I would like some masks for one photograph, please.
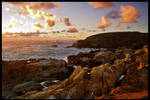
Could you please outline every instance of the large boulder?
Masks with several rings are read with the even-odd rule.
[[[72,45],[73,47],[82,48],[111,48],[126,47],[137,49],[138,48],[142,48],[142,46],[148,43],[148,35],[147,33],[133,32],[111,32],[109,33],[103,33],[87,37],[85,40],[80,40],[75,43]]]

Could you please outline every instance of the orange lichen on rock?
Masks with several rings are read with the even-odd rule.
[[[97,98],[95,99],[146,99],[148,96],[148,90],[143,90],[145,91],[136,92],[130,93],[132,92],[128,93],[116,94],[117,95],[113,96],[104,95]]]
[[[118,86],[117,88],[112,90],[109,94],[109,95],[113,95],[117,93],[118,93],[118,92],[120,88]]]
[[[136,68],[138,69],[142,69],[144,67],[144,63],[140,63],[140,65]]]

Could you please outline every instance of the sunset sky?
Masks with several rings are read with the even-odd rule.
[[[148,2],[2,2],[2,34],[7,35],[6,31],[7,32],[11,32],[16,34],[21,34],[23,33],[14,33],[16,32],[22,32],[32,36],[30,32],[41,32],[41,34],[40,33],[34,36],[46,36],[53,36],[57,37],[61,36],[65,37],[66,36],[74,38],[79,37],[85,37],[93,34],[106,32],[123,31],[133,31],[148,32]],[[9,36],[13,36],[15,34],[8,34]],[[47,34],[43,33],[42,32],[47,32]],[[20,35],[23,36],[28,36],[26,35]]]

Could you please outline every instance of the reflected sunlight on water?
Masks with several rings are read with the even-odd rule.
[[[81,49],[73,48],[65,48],[66,46],[70,46],[76,41],[66,40],[55,41],[49,40],[31,40],[33,41],[25,40],[3,40],[2,43],[2,60],[23,60],[33,58],[31,59],[46,58],[51,58],[62,59],[66,59],[66,57],[70,55],[74,55],[80,52],[90,51],[92,49],[85,48]],[[54,44],[58,46],[59,47],[50,47]]]

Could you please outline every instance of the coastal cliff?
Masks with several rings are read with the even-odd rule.
[[[90,36],[88,37],[84,40],[79,40],[71,46],[78,48],[112,48],[125,47],[134,48],[132,49],[142,48],[142,46],[148,43],[148,35],[147,33],[133,32],[111,32],[107,33],[103,33],[95,35]]]

